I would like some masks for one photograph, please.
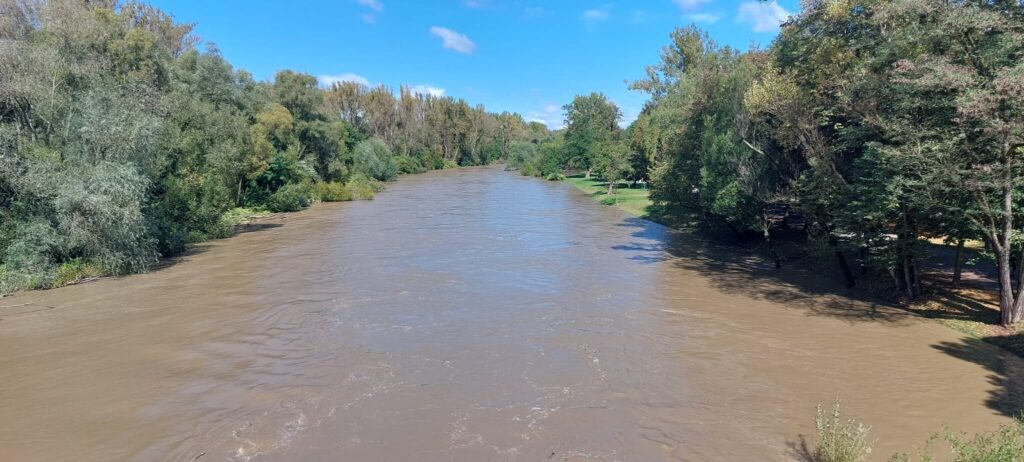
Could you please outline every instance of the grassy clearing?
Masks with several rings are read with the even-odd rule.
[[[650,218],[652,202],[649,196],[649,189],[629,188],[627,182],[621,182],[614,195],[607,195],[608,182],[593,177],[588,179],[581,174],[566,177],[566,181],[572,184],[598,201],[606,205],[613,205],[635,216],[646,218]]]

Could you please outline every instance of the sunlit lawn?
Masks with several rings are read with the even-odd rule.
[[[629,183],[624,181],[620,182],[615,195],[607,195],[608,183],[602,180],[594,178],[586,179],[582,173],[565,178],[566,180],[598,201],[615,205],[626,212],[636,216],[648,218],[649,208],[652,203],[649,197],[649,190],[641,188],[628,189]]]

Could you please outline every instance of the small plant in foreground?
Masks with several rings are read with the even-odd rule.
[[[837,399],[831,411],[827,411],[818,405],[815,419],[819,442],[813,454],[813,462],[863,462],[871,453],[870,428],[853,419],[841,420],[840,404]]]

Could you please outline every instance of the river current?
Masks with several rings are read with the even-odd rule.
[[[493,168],[473,168],[403,177],[372,201],[328,204],[252,226],[236,237],[206,244],[151,273],[17,295],[0,301],[0,461],[643,461],[792,460],[813,443],[815,405],[841,399],[844,412],[872,425],[876,460],[919,446],[946,423],[964,431],[992,430],[1018,408],[1020,360],[933,322],[913,318],[878,303],[848,298],[829,280],[790,269],[776,270],[768,262],[631,216],[598,203],[565,183],[546,182]]]

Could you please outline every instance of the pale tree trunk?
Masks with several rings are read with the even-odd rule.
[[[609,181],[608,184],[608,189],[607,193],[608,195],[612,195],[615,194],[614,189],[614,183],[613,181]]]
[[[993,229],[990,229],[988,238],[992,241],[991,246],[996,256],[999,276],[1001,325],[1008,326],[1021,320],[1024,313],[1024,298],[1015,293],[1012,280],[1013,276],[1011,271],[1013,220],[1013,159],[1011,150],[1007,146],[1004,159],[1006,171],[1002,187],[1003,204],[1001,230],[997,229],[996,222],[992,221]]]

